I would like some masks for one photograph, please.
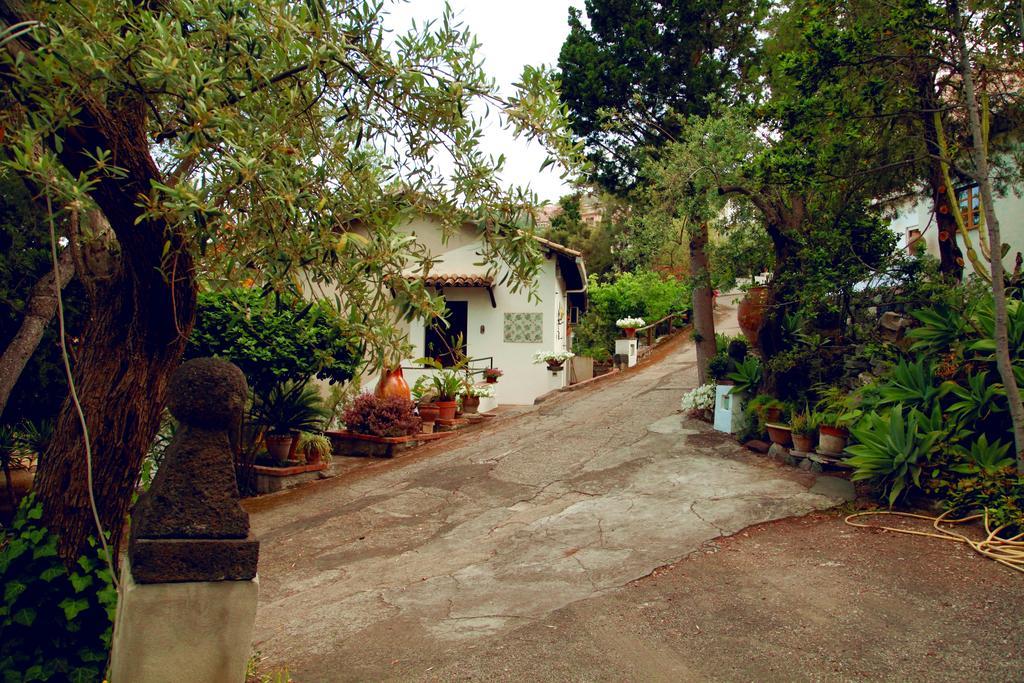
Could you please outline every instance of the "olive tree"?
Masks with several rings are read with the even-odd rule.
[[[99,521],[117,544],[144,454],[158,427],[169,376],[179,363],[196,314],[197,283],[203,278],[240,282],[249,278],[269,292],[284,291],[332,299],[378,360],[401,341],[394,311],[431,311],[440,308],[423,286],[402,276],[410,262],[424,263],[428,256],[392,227],[404,211],[428,210],[453,230],[468,214],[479,224],[489,262],[506,264],[514,284],[527,285],[538,267],[532,238],[515,226],[532,196],[498,183],[501,161],[482,152],[480,110],[497,111],[520,134],[545,140],[556,154],[570,154],[554,79],[543,69],[528,68],[512,95],[503,100],[482,69],[474,36],[448,14],[397,36],[386,29],[383,2],[357,0],[88,0],[72,3],[0,0],[0,137],[4,164],[42,188],[54,215],[67,218],[68,240],[92,308],[72,365],[75,391],[63,407],[51,446],[41,459],[35,487],[48,526],[60,535],[60,555],[72,562],[96,530],[91,493]],[[110,231],[98,231],[76,216],[94,209],[102,213]]]

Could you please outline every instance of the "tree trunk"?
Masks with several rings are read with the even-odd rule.
[[[708,242],[708,223],[702,223],[691,237],[689,244],[691,279],[693,284],[694,335],[696,340],[696,352],[699,385],[704,385],[708,380],[708,364],[717,352],[715,332],[713,302],[714,304],[706,246]]]
[[[941,152],[933,113],[938,107],[935,95],[934,74],[927,70],[917,77],[917,87],[920,104],[920,117],[925,145],[929,156],[928,175],[928,185],[932,199],[932,208],[937,231],[940,261],[940,272],[957,282],[962,281],[964,265],[963,256],[956,239],[957,227],[952,211],[959,207],[948,207],[948,198],[940,160]],[[943,212],[941,207],[946,207],[947,211]]]
[[[992,191],[986,145],[970,62],[963,20],[961,16],[958,0],[949,0],[950,12],[955,22],[956,39],[959,49],[959,64],[967,106],[972,142],[972,151],[991,248],[990,253],[991,282],[994,302],[994,331],[997,367],[1004,385],[1012,420],[1018,473],[1024,474],[1024,407],[1014,373],[1009,350],[1007,308],[1000,227],[994,211]]]
[[[67,248],[61,255],[59,261],[59,283],[53,269],[39,279],[32,289],[25,307],[25,314],[18,331],[0,357],[0,416],[2,416],[11,393],[29,360],[36,350],[51,319],[54,315],[57,307],[56,287],[63,289],[73,277],[74,271],[71,250]]]
[[[117,549],[142,460],[159,426],[169,376],[178,365],[196,314],[195,272],[182,227],[144,213],[139,198],[152,198],[156,184],[164,180],[150,153],[144,103],[128,93],[102,100],[85,95],[78,98],[75,123],[57,132],[49,142],[61,163],[73,177],[88,175],[96,180],[88,192],[108,221],[118,248],[106,253],[115,266],[100,282],[91,282],[80,273],[92,306],[73,373],[89,433],[92,456],[93,491],[99,519]],[[77,410],[69,395],[58,418],[49,448],[41,459],[33,488],[43,506],[43,522],[59,536],[58,554],[69,567],[88,549],[88,538],[97,534],[90,501],[84,440]],[[94,173],[96,149],[108,150],[123,174]],[[6,42],[6,49],[28,60],[36,59],[30,35]],[[27,20],[11,3],[0,1],[0,26]],[[0,81],[17,78],[12,72],[0,70]],[[20,103],[30,111],[36,105],[31,99]],[[90,247],[72,236],[73,246]]]
[[[102,525],[110,535],[112,548],[119,545],[124,523],[143,459],[159,426],[168,377],[179,364],[186,337],[173,338],[154,330],[153,323],[161,317],[172,318],[170,302],[147,297],[138,280],[126,272],[101,290],[105,304],[97,300],[86,324],[74,373],[76,386],[88,427],[93,461],[93,491]],[[85,450],[77,411],[68,398],[55,425],[53,441],[40,463],[33,488],[43,505],[47,525],[60,533],[59,550],[64,560],[73,560],[83,552],[87,538],[96,534],[87,485]]]

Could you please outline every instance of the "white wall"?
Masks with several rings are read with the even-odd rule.
[[[904,206],[888,226],[899,238],[897,249],[906,250],[908,236],[911,229],[916,229],[922,232],[927,252],[938,259],[939,255],[938,230],[932,215],[930,199],[919,199],[915,203]],[[1002,241],[1010,245],[1010,249],[1004,260],[1004,265],[1010,272],[1014,268],[1017,251],[1024,252],[1024,198],[1018,197],[1011,190],[1004,196],[996,195],[994,202],[995,213],[1000,224]],[[962,236],[958,233],[956,237],[958,246],[964,254],[965,266],[965,276],[975,271],[967,256]],[[984,262],[985,258],[982,253],[977,230],[968,232],[978,257]]]
[[[545,364],[533,364],[533,355],[540,350],[567,350],[566,330],[567,302],[564,282],[557,270],[557,258],[551,253],[545,257],[536,282],[536,292],[540,300],[530,300],[528,289],[513,293],[506,285],[499,285],[503,273],[499,271],[495,277],[494,293],[496,308],[492,306],[486,288],[445,288],[441,292],[447,300],[468,302],[466,351],[470,358],[493,357],[493,365],[505,373],[494,386],[498,404],[532,404],[538,396],[563,386],[568,382],[568,370],[551,373]],[[403,228],[414,234],[438,259],[431,272],[435,274],[487,274],[486,266],[476,265],[482,260],[480,239],[469,225],[456,232],[444,246],[438,238],[439,225],[430,218],[414,220]],[[543,341],[539,343],[505,343],[504,338],[504,317],[505,313],[543,313]],[[408,367],[413,365],[412,361],[425,355],[425,323],[418,320],[409,324],[409,340],[414,349],[412,357],[404,360],[401,365]],[[403,370],[410,387],[419,376],[433,372],[430,368],[419,370]],[[363,378],[363,390],[372,392],[377,380],[375,376]],[[481,368],[484,363],[473,363]]]

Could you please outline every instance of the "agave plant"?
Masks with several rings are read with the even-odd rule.
[[[993,413],[1005,411],[1005,389],[1001,383],[989,383],[987,370],[979,373],[968,375],[966,385],[955,384],[952,391],[960,400],[949,406],[948,412],[959,419],[961,424],[968,425],[987,418]]]
[[[921,488],[921,477],[949,431],[944,427],[941,410],[936,406],[929,415],[915,409],[896,404],[885,413],[868,413],[850,430],[858,443],[846,448],[851,457],[846,462],[854,468],[853,481],[869,480],[879,487],[891,506],[904,494],[915,488]]]
[[[955,388],[955,383],[945,381],[936,386],[931,361],[924,359],[909,363],[901,360],[893,369],[889,377],[878,386],[878,399],[877,403],[878,407],[900,404],[930,412],[940,399]]]
[[[994,304],[991,299],[984,299],[978,306],[974,317],[977,327],[983,336],[967,345],[969,349],[984,355],[984,359],[994,362],[996,345],[994,332],[995,326]],[[1010,298],[1007,302],[1007,328],[1009,348],[1011,357],[1019,359],[1024,355],[1024,302]]]
[[[749,395],[753,395],[762,382],[762,371],[759,359],[754,356],[749,356],[741,363],[737,364],[736,370],[728,375],[728,378],[735,383],[729,394],[738,394],[745,393]]]
[[[923,351],[928,354],[935,355],[945,352],[954,347],[965,338],[968,328],[968,321],[960,312],[945,305],[940,305],[935,307],[911,313],[922,325],[908,331],[907,337],[914,341],[910,347],[912,351]]]
[[[972,443],[969,451],[961,449],[966,462],[951,468],[955,471],[964,474],[995,474],[1015,464],[1015,458],[1006,456],[1011,444],[999,441],[989,442],[987,436],[983,434]]]

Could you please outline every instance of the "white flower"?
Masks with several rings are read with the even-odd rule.
[[[486,385],[472,385],[467,390],[467,395],[483,398],[492,398],[496,394],[493,386],[485,384]]]
[[[575,356],[575,354],[568,351],[537,351],[533,357],[533,363],[538,364],[550,361],[561,363]]]
[[[644,326],[645,322],[643,318],[626,317],[616,321],[616,326],[623,329],[630,328],[639,328]]]
[[[681,402],[681,407],[684,411],[703,410],[709,410],[715,407],[716,388],[714,384],[706,384],[690,391],[683,395]]]

